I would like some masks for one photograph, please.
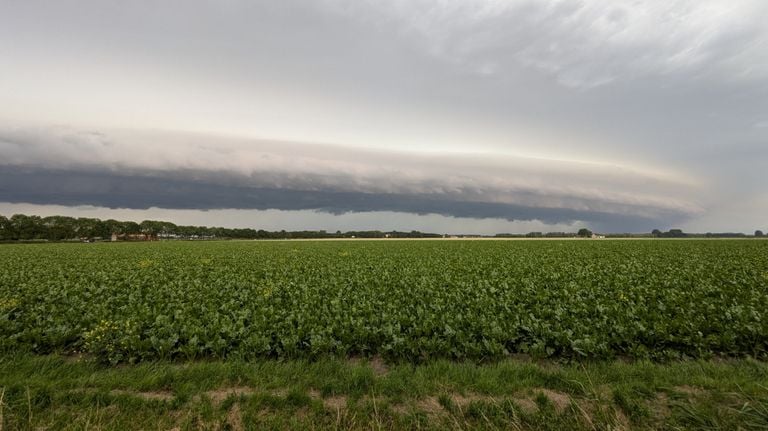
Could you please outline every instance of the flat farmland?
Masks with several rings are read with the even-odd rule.
[[[513,356],[541,358],[594,359],[629,358],[661,360],[691,358],[765,356],[768,349],[768,241],[752,240],[550,241],[243,241],[1,245],[0,255],[0,341],[4,350],[46,354],[84,353],[106,363],[209,358],[311,358],[379,355],[387,360],[421,362],[435,358],[489,360]]]

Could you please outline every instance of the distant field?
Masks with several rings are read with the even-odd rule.
[[[720,355],[765,357],[768,347],[768,241],[740,240],[695,241],[354,241],[320,242],[192,242],[0,245],[0,341],[4,350],[43,353],[85,352],[110,363],[163,359],[286,357],[311,358],[328,354],[344,356],[379,354],[388,359],[419,361],[437,357],[453,359],[495,359],[519,352],[537,357],[596,358],[629,357],[659,359]]]

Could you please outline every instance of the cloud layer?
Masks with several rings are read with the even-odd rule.
[[[471,0],[467,1],[404,0],[390,2],[330,1],[352,18],[386,16],[410,36],[420,40],[424,49],[436,57],[481,75],[500,75],[520,65],[529,66],[554,77],[565,86],[585,89],[639,78],[675,75],[715,78],[726,75],[730,81],[763,80],[768,76],[768,66],[762,23],[768,9],[761,2],[746,0],[723,1],[713,0],[688,0],[671,2],[622,0],[608,3],[596,1],[525,0],[511,1]]]
[[[0,134],[0,150],[6,157],[0,173],[0,201],[136,208],[154,207],[208,209],[234,208],[300,210],[317,209],[334,213],[374,211],[390,211],[515,220],[540,220],[546,223],[569,223],[579,219],[599,226],[616,228],[629,223],[646,227],[662,220],[682,220],[701,210],[679,196],[695,188],[685,179],[654,172],[640,172],[622,167],[555,160],[527,159],[498,155],[378,151],[327,145],[229,139],[219,137],[169,133],[84,132],[65,128],[5,131]]]

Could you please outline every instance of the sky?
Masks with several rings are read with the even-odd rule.
[[[768,2],[761,0],[461,0],[165,1],[71,0],[0,0],[0,214],[66,215],[137,220],[160,219],[182,224],[297,230],[417,230],[446,233],[478,233],[572,231],[584,226],[600,232],[648,232],[653,228],[708,232],[768,230],[768,17]]]

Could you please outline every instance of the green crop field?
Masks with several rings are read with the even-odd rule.
[[[389,359],[417,361],[436,357],[490,359],[518,353],[541,357],[629,357],[661,359],[687,357],[765,355],[768,348],[768,241],[725,240],[719,241],[377,241],[299,242],[190,242],[91,244],[11,245],[0,246],[0,339],[4,348],[39,352],[87,352],[112,363],[164,358],[239,357],[316,357],[322,355],[381,355]]]
[[[521,430],[720,429],[767,429],[768,418],[768,241],[748,240],[354,241],[247,241],[0,245],[0,429],[517,429]]]

